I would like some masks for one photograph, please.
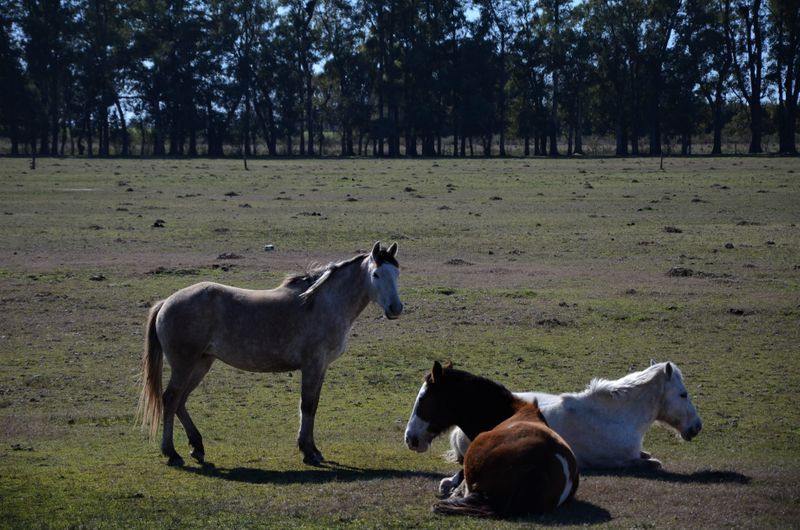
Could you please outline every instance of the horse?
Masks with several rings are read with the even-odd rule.
[[[301,371],[301,421],[297,441],[305,463],[318,466],[325,460],[314,442],[314,422],[322,384],[328,366],[345,351],[349,333],[355,320],[370,302],[380,305],[387,319],[398,318],[404,309],[398,291],[399,265],[396,258],[397,243],[383,249],[378,241],[370,252],[287,277],[279,287],[269,290],[248,290],[210,282],[202,282],[182,289],[152,306],[147,320],[142,365],[142,385],[137,416],[154,439],[163,416],[161,451],[170,465],[181,466],[185,463],[173,446],[173,423],[176,414],[186,431],[193,458],[203,464],[205,455],[202,437],[186,409],[187,398],[205,376],[216,359],[242,370],[257,372]],[[164,357],[171,367],[171,375],[163,395],[161,378]]]
[[[454,424],[474,440],[464,455],[464,492],[433,504],[432,511],[443,514],[483,516],[535,514],[552,511],[574,496],[579,483],[578,468],[574,454],[565,441],[549,427],[536,402],[529,403],[515,396],[505,387],[491,380],[435,362],[431,371],[427,374],[417,397],[405,431],[405,442],[408,448],[417,452],[426,452],[433,439]]]
[[[538,392],[514,393],[517,397],[528,402],[536,402],[549,425],[566,440],[574,452],[581,470],[630,468],[656,470],[662,468],[662,463],[643,449],[643,437],[651,425],[657,421],[676,429],[684,440],[689,441],[700,433],[702,422],[687,392],[680,369],[673,362],[652,362],[646,370],[631,373],[617,380],[593,379],[583,392],[555,395]],[[450,435],[451,449],[448,453],[448,459],[462,463],[472,436],[456,427]],[[448,494],[461,482],[463,473],[459,471],[451,478],[442,480],[439,490],[442,495]]]

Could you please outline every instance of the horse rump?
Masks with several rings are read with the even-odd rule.
[[[451,496],[450,498],[438,501],[432,505],[431,511],[438,514],[447,515],[461,515],[477,517],[492,517],[497,515],[495,511],[489,503],[487,498],[480,493],[476,492],[472,492],[464,496]]]

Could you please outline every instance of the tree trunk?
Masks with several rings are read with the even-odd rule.
[[[306,126],[308,134],[308,143],[307,152],[308,156],[314,156],[314,137],[313,130],[314,132],[313,113],[313,98],[312,77],[310,67],[310,65],[306,65],[306,107],[305,112],[306,122]]]
[[[628,156],[628,145],[627,128],[625,124],[624,113],[618,105],[617,110],[617,114],[615,122],[615,133],[616,145],[615,154],[618,156]]]
[[[11,149],[11,155],[15,156],[19,155],[19,146],[18,127],[15,121],[11,127],[10,135]]]
[[[143,116],[140,120],[140,132],[141,136],[140,141],[140,156],[144,158],[145,152],[146,136],[145,121]],[[209,135],[209,143],[211,143],[210,138],[210,132]]]
[[[122,139],[122,147],[121,156],[126,157],[130,155],[130,144],[129,136],[127,128],[127,124],[124,113],[122,109],[119,97],[115,95],[115,104],[117,112],[121,127]]]
[[[571,123],[568,127],[567,142],[567,155],[571,157],[573,150],[573,132],[574,128],[572,124]]]
[[[795,95],[795,99],[790,99],[785,102],[784,123],[780,136],[781,150],[782,154],[796,155],[798,153],[795,138],[795,132],[797,128],[797,100]]]
[[[252,153],[251,152],[250,125],[250,117],[251,111],[249,90],[246,90],[244,97],[245,101],[244,110],[242,117],[242,126],[243,128],[242,135],[244,154],[245,157],[250,157]]]
[[[499,102],[500,109],[499,122],[499,157],[506,157],[505,140],[506,110],[506,94],[505,90],[506,78],[505,43],[505,31],[501,29],[501,33],[500,64],[500,73]],[[491,152],[490,146],[487,153],[485,149],[485,156],[490,156]]]
[[[721,148],[721,137],[723,125],[722,121],[723,103],[721,86],[718,90],[716,95],[713,100],[709,96],[709,102],[712,108],[713,130],[713,136],[712,155],[719,155],[722,153]]]
[[[549,157],[557,157],[559,154],[557,144],[558,122],[557,110],[559,90],[557,73],[553,72],[553,98],[550,115],[548,121],[549,143]]]

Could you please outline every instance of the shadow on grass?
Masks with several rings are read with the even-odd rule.
[[[588,502],[573,498],[570,502],[566,503],[557,509],[554,513],[521,519],[520,522],[530,523],[536,526],[545,526],[547,527],[589,525],[605,523],[611,521],[611,514],[605,509]]]
[[[718,483],[749,484],[751,481],[751,477],[735,471],[730,471],[722,470],[718,471],[710,470],[703,470],[690,473],[680,473],[668,471],[663,470],[586,470],[581,472],[582,475],[589,476],[604,476],[640,478],[667,482],[680,483],[711,484]]]
[[[180,469],[186,472],[198,475],[237,482],[256,484],[324,483],[334,481],[351,482],[378,479],[387,479],[420,477],[432,479],[441,479],[441,474],[432,472],[386,469],[364,469],[333,462],[327,462],[318,467],[311,467],[299,470],[271,470],[245,467],[225,468],[219,468],[210,463],[205,464],[201,467],[192,467],[186,466]]]

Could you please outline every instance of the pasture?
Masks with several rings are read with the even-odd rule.
[[[667,159],[661,172],[656,159],[489,160],[250,160],[248,172],[238,160],[39,160],[34,171],[23,158],[0,161],[0,527],[40,527],[485,527],[486,522],[430,514],[438,481],[456,469],[441,458],[448,445],[443,437],[421,456],[403,446],[403,431],[425,370],[437,359],[497,380],[513,390],[571,391],[582,389],[595,375],[613,379],[647,366],[650,359],[674,361],[682,369],[689,392],[705,425],[691,444],[656,426],[645,437],[645,447],[666,466],[658,473],[595,473],[583,475],[575,500],[550,516],[491,522],[497,528],[537,525],[640,527],[796,527],[800,522],[800,168],[797,158],[730,158]],[[206,279],[249,288],[274,288],[287,273],[368,251],[374,241],[398,242],[404,315],[390,322],[372,305],[357,319],[346,353],[329,368],[317,414],[316,441],[330,463],[321,469],[305,466],[297,448],[299,373],[252,374],[216,363],[187,405],[204,436],[208,466],[167,467],[156,445],[133,425],[145,319],[150,305],[184,286]],[[184,432],[176,427],[175,447],[188,456]]]

